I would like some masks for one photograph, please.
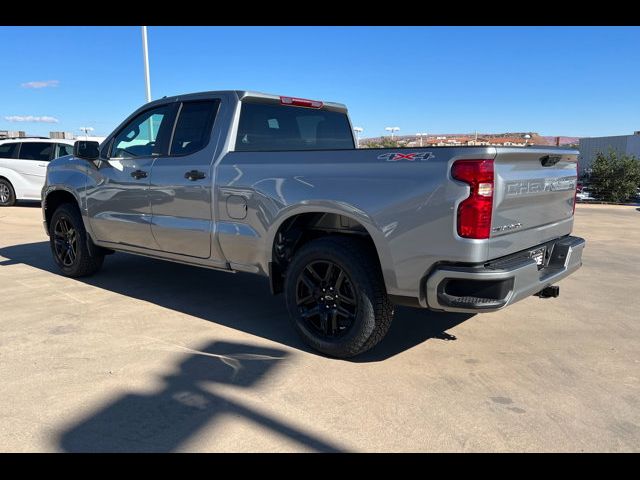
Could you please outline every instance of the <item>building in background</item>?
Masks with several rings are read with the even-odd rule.
[[[25,131],[16,131],[0,130],[0,139],[3,139],[15,137],[25,137],[26,135]]]
[[[600,137],[593,137],[581,138],[579,141],[579,173],[582,174],[589,171],[592,164],[597,154],[601,152],[605,154],[611,149],[620,154],[633,155],[640,160],[640,131],[636,131],[633,135],[627,135]]]
[[[49,137],[53,139],[67,139],[71,140],[75,139],[74,133],[70,132],[52,131],[49,133]]]
[[[515,147],[538,146],[557,146],[576,149],[579,141],[579,137],[557,136],[542,136],[535,132],[524,132],[481,133],[477,132],[471,133],[453,133],[428,135],[424,134],[408,135],[397,135],[395,139],[399,146],[403,141],[407,142],[401,146],[412,147],[423,146],[427,147],[444,146],[500,146]],[[382,146],[389,138],[385,136],[366,138],[360,138],[360,147],[365,148],[377,148]]]

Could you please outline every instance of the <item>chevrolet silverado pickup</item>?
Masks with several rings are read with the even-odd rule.
[[[530,296],[557,297],[557,282],[580,268],[584,239],[572,236],[577,180],[577,151],[558,148],[480,146],[376,149],[356,149],[350,120],[343,104],[242,91],[215,91],[163,98],[140,107],[101,143],[76,141],[73,154],[50,161],[42,194],[42,212],[54,260],[65,276],[76,277],[92,274],[101,269],[105,255],[120,251],[230,272],[250,272],[268,277],[272,293],[283,293],[293,326],[310,347],[332,357],[352,357],[373,347],[387,334],[397,304],[445,312],[490,313]]]

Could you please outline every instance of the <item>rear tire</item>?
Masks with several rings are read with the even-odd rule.
[[[102,266],[105,256],[99,253],[91,256],[87,244],[87,234],[78,208],[74,204],[66,203],[61,205],[54,211],[49,225],[50,245],[54,260],[64,275],[70,277],[80,277],[90,275],[98,271]]]
[[[387,296],[377,259],[367,244],[359,240],[335,236],[316,239],[302,246],[288,266],[285,279],[285,295],[288,310],[295,329],[309,346],[326,355],[339,358],[353,357],[372,348],[386,335],[394,316],[394,307]]]
[[[15,191],[11,183],[7,180],[3,178],[0,178],[0,206],[12,206],[16,204],[16,198]]]

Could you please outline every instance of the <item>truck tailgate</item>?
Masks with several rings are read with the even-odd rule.
[[[508,148],[498,149],[494,164],[494,204],[492,217],[491,238],[496,240],[500,238],[509,244],[509,250],[514,251],[527,248],[570,233],[572,229],[575,194],[577,183],[577,151],[573,150],[534,148]]]

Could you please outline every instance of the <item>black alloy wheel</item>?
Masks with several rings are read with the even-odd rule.
[[[296,303],[301,317],[306,321],[308,326],[319,335],[326,338],[338,338],[346,334],[355,321],[358,310],[358,300],[352,281],[344,270],[335,263],[327,260],[311,261],[298,276],[296,288]]]
[[[342,358],[352,357],[372,348],[386,335],[395,312],[386,292],[379,261],[372,245],[357,238],[334,235],[310,240],[297,250],[287,267],[284,282],[284,290],[287,307],[294,328],[308,345],[328,356]]]
[[[80,277],[93,274],[101,268],[104,260],[104,252],[94,246],[90,251],[89,246],[91,242],[85,229],[80,211],[75,204],[65,203],[56,208],[51,217],[49,225],[50,246],[55,262],[60,269],[63,275],[70,277]]]
[[[78,236],[76,231],[67,217],[60,216],[57,220],[54,226],[54,238],[55,254],[59,263],[66,267],[71,267],[76,260],[78,248]]]

